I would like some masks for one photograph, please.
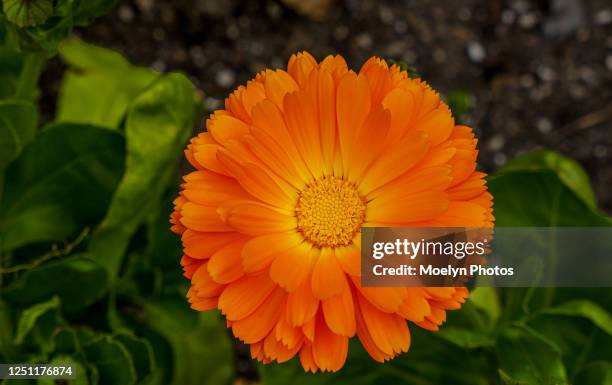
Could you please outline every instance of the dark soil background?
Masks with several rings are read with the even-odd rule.
[[[206,95],[206,109],[217,109],[231,90],[265,67],[284,67],[290,54],[305,49],[319,59],[331,53],[341,53],[355,70],[370,56],[374,55],[406,62],[444,95],[454,94],[471,101],[471,107],[461,120],[477,129],[480,139],[480,163],[485,170],[491,171],[516,155],[538,148],[552,148],[579,161],[590,174],[601,206],[610,213],[612,209],[612,4],[609,0],[507,0],[374,1],[340,0],[212,0],[186,1],[126,0],[120,2],[111,13],[77,33],[87,40],[122,52],[134,63],[163,71],[180,70],[188,74]],[[62,68],[56,58],[43,76],[43,116],[50,118]]]

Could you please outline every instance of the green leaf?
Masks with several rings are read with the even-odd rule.
[[[3,9],[7,19],[21,27],[41,25],[53,14],[53,4],[51,0],[3,0]]]
[[[114,335],[114,339],[123,344],[124,347],[129,351],[133,361],[135,371],[137,375],[137,381],[140,382],[150,377],[155,368],[154,355],[153,349],[150,342],[146,339],[137,337],[130,330],[122,330]]]
[[[151,69],[132,66],[128,61],[117,52],[85,43],[77,39],[69,39],[61,44],[59,51],[62,58],[70,67],[64,76],[59,93],[57,121],[77,122],[98,125],[116,129],[123,120],[129,105],[143,89],[160,75]]]
[[[38,114],[37,107],[31,102],[15,100],[2,100],[0,103],[0,171],[2,170],[20,154],[25,146],[34,136],[38,120]]]
[[[22,274],[5,289],[3,289],[3,297],[15,305],[24,306],[48,300],[54,296],[60,297],[63,311],[69,314],[77,313],[97,300],[105,293],[107,286],[107,276],[104,269],[100,264],[84,255],[77,255],[72,257],[47,263],[35,269],[27,270]]]
[[[46,129],[26,148],[18,159],[6,171],[6,188],[0,208],[0,250],[10,250],[33,242],[66,240],[88,226],[92,226],[100,221],[123,172],[124,152],[124,140],[120,134],[106,129],[83,125],[59,124]]]
[[[462,89],[454,89],[447,93],[445,98],[452,112],[454,118],[459,121],[463,115],[473,108],[474,103],[474,99],[472,95],[469,91]]]
[[[586,385],[607,385],[612,384],[612,363],[608,362],[600,361],[598,362],[594,362],[586,366],[579,374],[576,379],[575,384]]]
[[[496,288],[490,287],[478,287],[470,292],[470,296],[468,299],[469,302],[473,304],[478,308],[487,313],[491,323],[495,323],[500,316],[501,308],[499,297],[498,293]]]
[[[555,307],[549,308],[542,310],[543,313],[570,316],[583,317],[588,319],[604,331],[610,335],[612,335],[612,317],[609,312],[594,303],[587,300],[574,300]]]
[[[589,207],[594,208],[597,206],[594,192],[593,191],[588,176],[582,167],[576,162],[553,151],[547,150],[542,150],[521,156],[512,160],[499,171],[501,173],[509,171],[534,171],[549,170],[554,172],[564,184],[586,203]]]
[[[133,361],[129,351],[123,344],[110,336],[106,335],[100,335],[92,337],[85,337],[82,346],[85,355],[89,363],[95,366],[99,375],[99,384],[126,385],[131,385],[136,384],[137,376]]]
[[[105,218],[94,235],[91,244],[91,251],[109,270],[114,278],[131,237],[150,212],[157,207],[173,176],[177,171],[179,157],[192,128],[194,116],[193,86],[185,76],[178,74],[170,74],[163,76],[136,99],[128,114],[126,129],[127,145],[127,158],[126,171],[113,199]]]
[[[511,326],[502,330],[497,340],[497,352],[500,369],[504,374],[516,384],[540,385],[567,383],[567,377],[559,349],[544,337],[531,329],[523,326]]]
[[[443,338],[463,348],[469,349],[493,346],[494,342],[494,337],[492,331],[493,322],[484,311],[476,306],[474,302],[469,300],[462,307],[460,311],[447,312],[448,322],[440,328],[438,335]]]
[[[116,4],[117,0],[74,0],[73,15],[75,25],[85,25],[90,23],[97,17],[107,13]]]
[[[15,338],[15,343],[18,344],[22,343],[27,335],[34,327],[37,321],[46,313],[52,310],[59,308],[60,304],[59,298],[54,296],[53,298],[48,301],[37,304],[27,309],[22,313],[17,326],[17,330]]]
[[[496,226],[576,226],[609,226],[611,221],[593,209],[562,182],[556,172],[549,170],[522,170],[520,171],[508,171],[493,175],[489,180],[489,189],[494,197],[494,214],[496,218]]]
[[[204,378],[206,383],[221,385],[232,383],[234,375],[232,344],[223,321],[216,312],[197,312],[190,309],[181,295],[166,295],[154,302],[145,303],[141,313],[134,319],[134,328],[148,339],[153,342],[158,374],[162,379],[160,383],[166,385],[200,385]]]

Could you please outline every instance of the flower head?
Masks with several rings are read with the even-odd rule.
[[[372,357],[380,363],[408,350],[411,341],[407,321],[434,331],[445,319],[445,310],[458,309],[469,293],[463,288],[363,288],[360,284],[360,228],[370,226],[492,227],[492,198],[485,186],[484,174],[476,171],[476,140],[470,127],[455,125],[449,108],[427,84],[376,58],[369,59],[357,74],[349,69],[341,56],[329,56],[319,63],[306,52],[291,56],[287,70],[266,70],[233,92],[225,101],[225,108],[214,112],[206,122],[207,130],[192,139],[184,154],[196,170],[186,175],[171,218],[173,232],[180,233],[185,251],[181,263],[192,284],[187,298],[195,310],[219,309],[236,337],[250,345],[252,357],[264,362],[284,362],[298,354],[305,371],[337,371],[346,361],[349,339],[356,335]]]

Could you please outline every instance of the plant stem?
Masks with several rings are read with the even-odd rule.
[[[37,86],[39,78],[46,60],[46,53],[33,52],[25,54],[23,67],[20,75],[15,94],[15,99],[22,99],[31,100],[33,96],[33,92]]]

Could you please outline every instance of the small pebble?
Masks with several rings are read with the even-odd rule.
[[[595,14],[594,21],[596,24],[601,25],[606,25],[612,23],[612,10],[608,9],[603,9],[605,10],[601,10]]]
[[[349,30],[346,26],[342,25],[339,25],[334,29],[333,34],[334,38],[339,41],[341,41],[347,38],[349,34]]]
[[[379,17],[380,19],[383,23],[388,25],[392,23],[394,19],[394,15],[392,10],[390,8],[382,6],[379,10]]]
[[[433,56],[434,60],[439,63],[442,63],[446,61],[447,56],[445,51],[439,48],[436,48],[434,51]]]
[[[475,41],[468,42],[467,49],[468,56],[473,62],[477,63],[482,62],[486,56],[486,52],[483,46],[479,42]]]
[[[226,35],[229,39],[234,40],[238,39],[240,35],[240,30],[236,23],[228,23],[227,27],[226,28]]]
[[[213,111],[221,107],[222,103],[222,101],[218,99],[210,97],[209,97],[205,99],[205,106],[206,110],[211,111]]]
[[[224,88],[229,88],[234,84],[235,80],[235,74],[232,70],[228,69],[223,69],[219,71],[218,72],[216,76],[216,84],[221,87]]]
[[[524,88],[528,88],[532,87],[535,83],[535,81],[534,77],[530,74],[526,74],[520,77],[520,85]]]
[[[151,65],[151,67],[155,70],[159,72],[164,72],[166,68],[166,65],[164,61],[160,60],[155,60]]]
[[[532,13],[527,13],[529,14],[524,14],[520,16],[518,22],[521,27],[527,29],[531,28],[537,24],[538,20],[536,14]]]
[[[544,117],[539,117],[541,118],[538,118],[536,123],[538,131],[543,134],[547,134],[551,132],[552,128],[552,123],[549,119]]]
[[[165,30],[161,28],[155,28],[154,30],[153,28],[152,36],[154,40],[158,41],[162,41],[165,39],[166,35]]]
[[[539,77],[544,81],[545,81],[549,82],[554,80],[556,76],[555,71],[549,67],[547,66],[539,66],[536,71]]]
[[[593,153],[595,157],[600,158],[604,158],[607,156],[608,152],[608,150],[606,146],[599,144],[595,146],[594,145]]]
[[[502,22],[509,25],[514,23],[516,19],[516,15],[514,11],[510,9],[507,9],[502,12],[501,17]]]
[[[501,153],[496,153],[498,154],[495,154],[493,159],[494,163],[498,166],[503,166],[507,161],[507,157],[505,154]]]
[[[372,47],[373,41],[371,35],[367,33],[361,33],[355,37],[355,42],[357,46],[363,49],[368,49]]]
[[[612,72],[612,55],[607,55],[605,60],[606,66],[607,69]]]
[[[134,20],[134,12],[130,6],[126,5],[121,5],[118,9],[118,15],[120,20],[124,22],[129,23]]]
[[[466,7],[464,7],[459,10],[458,15],[459,20],[465,22],[470,20],[472,16],[472,13],[470,9]]]
[[[505,144],[505,140],[504,136],[500,134],[497,134],[490,139],[489,140],[487,144],[487,148],[491,151],[497,151],[501,150],[504,146]]]
[[[281,17],[283,12],[282,8],[278,4],[271,2],[269,2],[267,8],[267,12],[269,16],[273,19],[277,19]]]
[[[396,33],[401,34],[405,33],[407,30],[408,26],[406,22],[402,20],[401,20],[394,22],[394,29]]]
[[[522,0],[518,0],[520,1],[515,1],[511,3],[511,6],[517,13],[522,14],[528,11],[530,7],[530,5],[528,1]]]

